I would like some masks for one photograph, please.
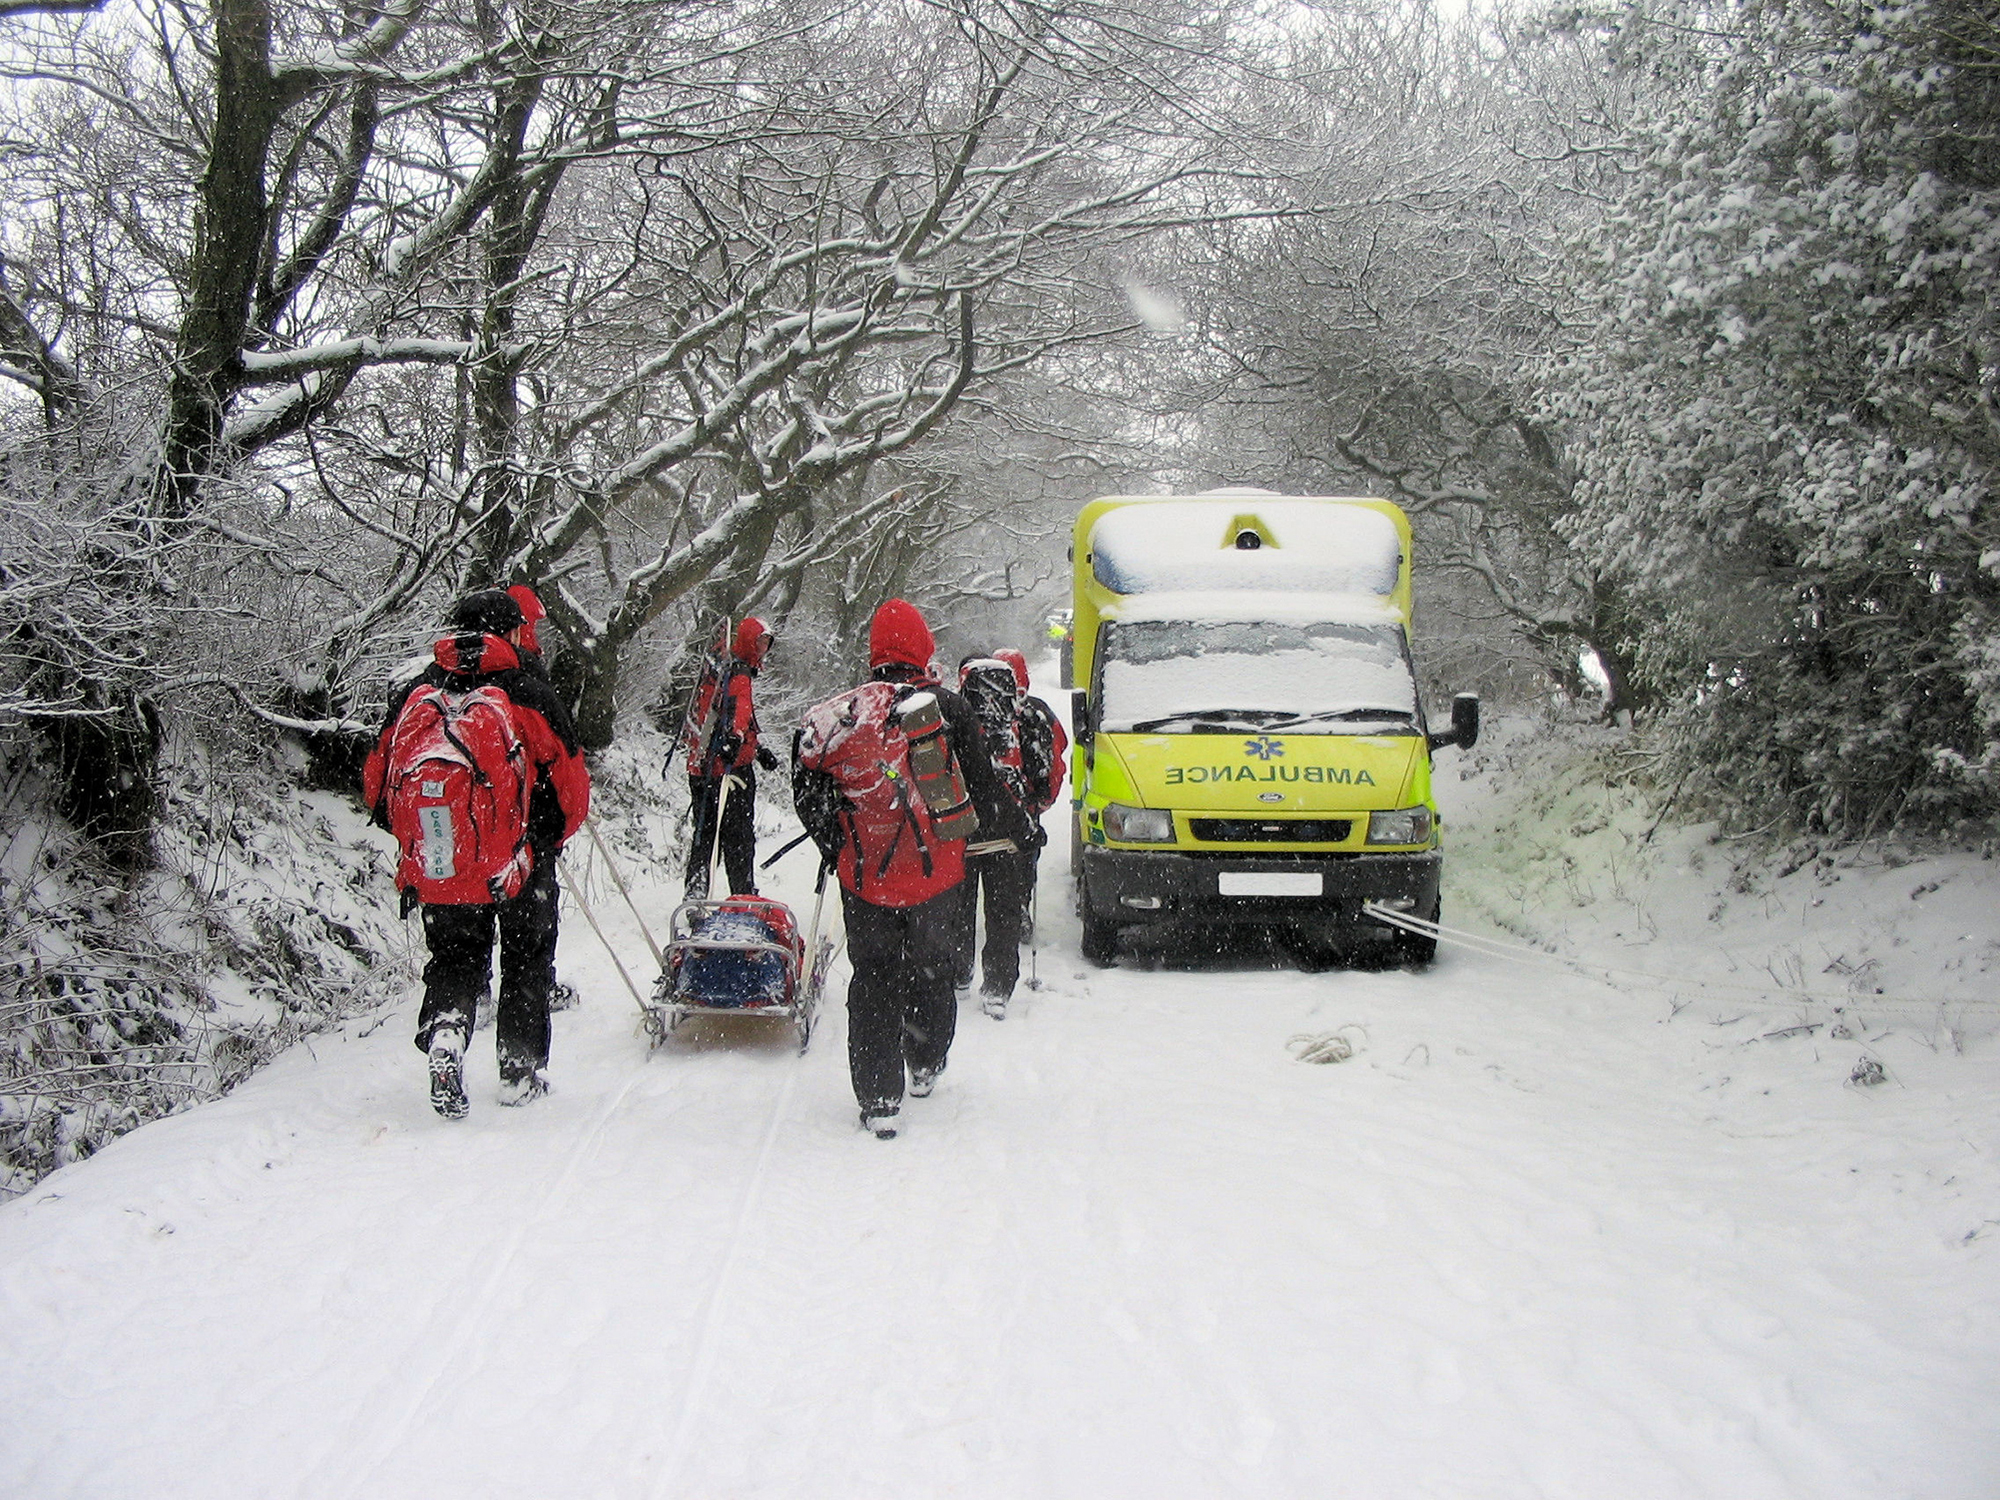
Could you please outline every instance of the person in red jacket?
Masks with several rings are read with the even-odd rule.
[[[550,676],[538,636],[538,624],[547,617],[546,609],[533,589],[526,585],[513,585],[506,592],[522,608],[523,622],[517,642],[523,668],[548,681]],[[549,1008],[552,1012],[576,1008],[579,997],[573,986],[555,977],[553,959],[558,940],[557,928],[552,926],[549,944],[551,963]],[[490,996],[481,996],[479,1025],[490,1024]],[[546,781],[537,784],[536,795],[545,799],[553,794]],[[560,907],[557,901],[551,908],[552,923]],[[550,827],[550,816],[544,811],[540,821]],[[551,869],[549,879],[556,880],[556,873]]]
[[[1029,694],[1029,671],[1024,654],[1015,648],[999,648],[992,655],[1012,667],[1016,683],[1017,727],[1022,749],[1023,768],[1029,785],[1028,813],[1035,823],[1033,839],[1027,849],[1028,870],[1024,894],[1030,910],[1024,914],[1024,933],[1033,938],[1032,903],[1041,852],[1048,839],[1040,820],[1060,799],[1067,767],[1068,737],[1058,716],[1044,701]]]
[[[958,919],[955,952],[955,984],[959,990],[969,989],[979,971],[982,1011],[992,1019],[1003,1020],[1020,974],[1019,948],[1030,900],[1031,852],[1029,842],[1017,842],[1008,848],[969,850]],[[1024,761],[1014,678],[1010,665],[994,657],[976,653],[961,661],[958,692],[973,708],[996,775],[1032,835],[1033,792],[1041,790]],[[982,888],[986,939],[982,948],[978,941]]]
[[[747,617],[736,627],[729,657],[720,673],[704,674],[688,721],[686,762],[693,818],[686,868],[685,895],[691,900],[708,896],[710,871],[718,837],[731,895],[754,894],[756,767],[774,771],[778,764],[776,754],[762,744],[753,702],[753,685],[774,639],[768,624],[756,617]],[[726,803],[721,796],[726,780],[728,792]]]
[[[363,770],[364,799],[378,820],[387,827],[399,768],[395,763],[399,721],[419,703],[434,701],[434,689],[460,698],[483,686],[499,690],[531,780],[525,817],[526,878],[511,895],[497,889],[487,898],[420,902],[429,952],[415,1045],[427,1055],[433,1108],[449,1119],[467,1114],[462,1060],[474,1024],[477,998],[490,984],[496,928],[501,952],[496,1043],[503,1104],[522,1104],[548,1091],[549,1001],[555,931],[557,854],[589,813],[590,780],[570,716],[545,679],[524,667],[521,655],[526,620],[518,600],[497,589],[466,595],[450,612],[451,633],[434,643],[432,665],[393,700],[380,737]],[[407,871],[411,853],[405,849],[405,869],[398,870],[407,909],[419,891]]]
[[[848,993],[850,1072],[863,1127],[881,1139],[894,1138],[905,1085],[914,1096],[928,1096],[945,1065],[955,1032],[954,939],[968,838],[1026,840],[1027,820],[999,783],[971,706],[938,684],[931,663],[935,643],[924,616],[909,602],[892,598],[876,611],[869,636],[871,680],[810,710],[793,746],[793,796],[799,817],[840,879],[852,979]],[[941,724],[950,765],[977,815],[977,828],[934,812],[916,784],[926,773],[899,724],[919,714]]]

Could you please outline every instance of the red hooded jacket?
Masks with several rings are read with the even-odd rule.
[[[504,637],[467,632],[444,637],[434,644],[432,665],[405,686],[392,703],[376,745],[363,768],[363,801],[378,819],[383,818],[388,746],[396,723],[411,695],[421,686],[434,685],[458,691],[486,682],[498,686],[510,700],[516,730],[536,771],[529,817],[529,838],[538,859],[552,857],[581,826],[589,810],[591,782],[569,713],[546,680],[524,668],[514,647]]]

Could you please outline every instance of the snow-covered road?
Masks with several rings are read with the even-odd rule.
[[[1849,1054],[1817,1060],[1812,1036],[1717,1048],[1717,1028],[1646,996],[1448,949],[1431,973],[1297,973],[1256,957],[1086,972],[1066,905],[1066,851],[1045,857],[1038,989],[996,1024],[967,1002],[949,1072],[888,1144],[859,1133],[844,1064],[843,967],[810,1054],[757,1023],[698,1024],[649,1057],[630,998],[582,920],[566,919],[560,967],[588,998],[556,1021],[552,1096],[519,1112],[494,1107],[490,1031],[474,1045],[468,1121],[432,1116],[409,1035],[415,1004],[298,1047],[225,1100],[141,1130],[0,1210],[0,1495],[37,1499],[524,1497],[1469,1497],[1980,1500],[2000,1492],[2000,1289],[1993,1045],[1899,1056],[1897,1088],[1843,1087]],[[608,884],[593,877],[594,907],[644,983],[644,941]],[[1360,1046],[1349,1062],[1295,1062],[1289,1040],[1342,1027]],[[806,910],[803,852],[778,892]]]

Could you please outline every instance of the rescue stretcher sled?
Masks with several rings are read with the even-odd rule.
[[[655,1048],[693,1015],[751,1016],[788,1021],[796,1027],[800,1054],[808,1049],[836,943],[821,930],[828,867],[820,864],[811,925],[802,939],[792,910],[783,902],[756,895],[734,895],[716,900],[698,897],[684,901],[671,917],[668,941],[661,950],[662,970],[644,1010],[646,1027]],[[727,781],[719,790],[715,841],[710,850],[710,882],[715,879],[720,861],[720,829],[730,787]]]
[[[800,1053],[808,1049],[836,944],[819,930],[825,875],[823,868],[811,930],[803,939],[788,905],[759,895],[684,902],[673,915],[663,953],[663,967],[646,1010],[646,1026],[656,1047],[694,1015],[748,1016],[787,1021],[796,1026]]]

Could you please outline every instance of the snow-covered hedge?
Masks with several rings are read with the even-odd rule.
[[[18,759],[0,815],[0,1194],[14,1192],[142,1122],[221,1094],[290,1042],[407,991],[415,977],[410,934],[395,913],[387,838],[370,829],[349,797],[299,789],[290,773],[270,767],[226,770],[185,758],[168,769],[154,868],[138,876],[107,866],[95,847],[46,814],[46,789],[30,764]]]
[[[1855,836],[1896,824],[1948,824],[2000,808],[2000,439],[1994,286],[2000,285],[2000,143],[1964,123],[1995,119],[2000,86],[1990,62],[2000,34],[1990,12],[1946,0],[1846,11],[1745,3],[1707,13],[1698,38],[1648,43],[1639,10],[1628,16],[1630,40],[1655,77],[1680,69],[1687,86],[1635,134],[1644,162],[1591,244],[1596,326],[1584,355],[1561,371],[1559,406],[1580,463],[1579,508],[1567,530],[1586,558],[1630,590],[1635,672],[1669,704],[1682,759],[1735,819]]]

